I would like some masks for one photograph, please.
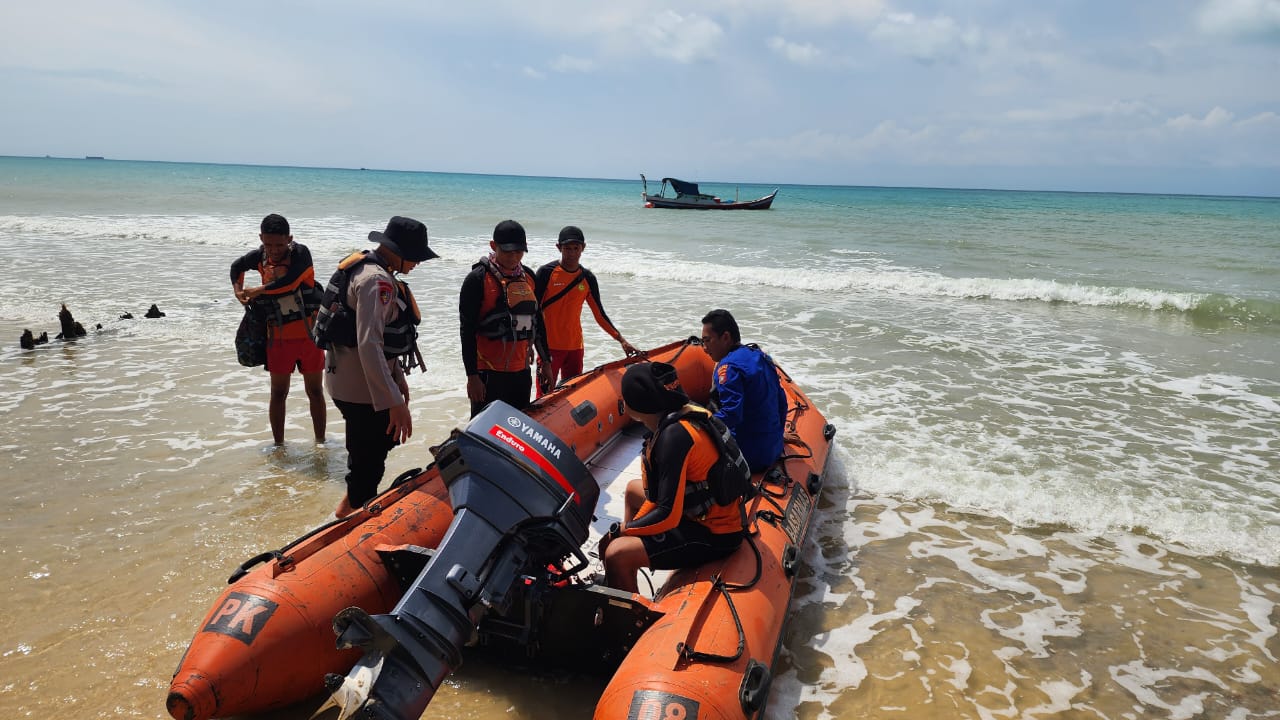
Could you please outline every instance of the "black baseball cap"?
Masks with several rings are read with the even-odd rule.
[[[525,230],[521,224],[513,220],[508,219],[498,223],[493,232],[493,240],[499,249],[505,251],[527,251],[527,242]]]
[[[585,238],[581,229],[576,226],[569,225],[560,230],[557,242],[557,247],[566,243],[581,243],[585,245]]]

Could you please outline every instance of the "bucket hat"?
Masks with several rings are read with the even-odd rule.
[[[422,223],[414,219],[400,216],[392,216],[385,230],[381,232],[375,231],[369,233],[369,240],[386,246],[403,260],[414,262],[420,262],[440,256],[429,248],[427,227]]]

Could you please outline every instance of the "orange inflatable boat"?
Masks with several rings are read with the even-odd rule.
[[[656,593],[631,595],[592,583],[587,552],[620,510],[625,479],[636,476],[643,429],[630,423],[621,407],[620,379],[632,358],[600,366],[542,397],[523,415],[497,402],[443,444],[432,466],[403,473],[389,488],[352,516],[326,524],[281,549],[254,557],[236,571],[201,623],[173,678],[166,706],[174,719],[195,720],[255,713],[301,701],[327,689],[334,695],[329,717],[418,718],[443,677],[461,661],[461,652],[519,652],[529,658],[614,674],[596,709],[596,718],[748,718],[763,711],[800,556],[834,431],[785,372],[780,372],[790,407],[784,457],[756,480],[759,491],[750,504],[750,540],[727,559],[653,580]],[[690,340],[646,352],[642,358],[674,364],[692,400],[706,403],[711,385],[712,360]]]

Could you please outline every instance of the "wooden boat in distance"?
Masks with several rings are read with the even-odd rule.
[[[656,194],[648,194],[647,179],[641,174],[643,188],[642,195],[645,207],[654,208],[689,209],[716,209],[720,210],[743,209],[760,210],[769,209],[778,191],[776,188],[766,196],[752,200],[742,200],[725,201],[714,195],[701,193],[697,184],[673,178],[663,178],[661,190]],[[675,195],[667,195],[668,187]]]

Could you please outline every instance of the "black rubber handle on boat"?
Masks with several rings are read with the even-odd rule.
[[[249,570],[256,565],[272,559],[279,559],[283,556],[280,550],[271,550],[259,554],[241,564],[232,574],[228,579],[228,584],[233,584],[244,576],[248,574]]]

